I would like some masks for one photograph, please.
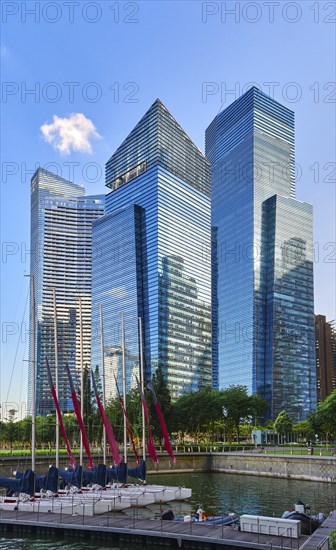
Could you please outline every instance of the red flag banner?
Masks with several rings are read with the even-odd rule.
[[[156,393],[153,386],[151,382],[147,383],[147,387],[151,392],[153,396],[156,410],[161,428],[162,433],[164,441],[164,446],[167,452],[172,459],[174,464],[176,463],[176,459],[174,455],[172,447],[167,429],[166,424],[164,420],[161,408],[157,398]]]
[[[76,461],[71,449],[70,443],[67,436],[60,407],[55,388],[52,377],[49,362],[47,357],[46,359],[46,365],[49,383],[56,410],[58,418],[60,430],[65,443],[70,461],[69,463],[72,468],[76,468]]]
[[[89,442],[81,415],[79,403],[77,397],[69,367],[67,364],[66,369],[68,375],[71,391],[71,396],[76,416],[82,436],[83,445],[89,460],[88,467],[93,468],[94,466],[90,450]]]
[[[107,438],[109,443],[112,456],[115,465],[118,466],[122,461],[122,456],[120,455],[119,448],[114,435],[113,429],[110,423],[109,419],[103,406],[100,399],[93,371],[91,370],[92,381],[97,403],[105,429]]]
[[[137,382],[140,395],[144,413],[148,429],[148,436],[147,445],[148,455],[151,457],[155,464],[159,463],[157,456],[152,433],[150,425],[149,417],[148,408],[145,398],[138,380],[137,378]]]

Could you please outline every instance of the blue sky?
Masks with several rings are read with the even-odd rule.
[[[88,193],[104,193],[104,165],[111,154],[157,97],[161,99],[198,146],[204,151],[204,132],[213,117],[254,83],[296,112],[296,160],[298,165],[297,198],[314,205],[316,311],[335,319],[335,97],[335,13],[331,2],[227,2],[175,1],[114,2],[109,0],[101,2],[20,2],[2,2],[2,184],[1,188],[2,210],[2,350],[0,400],[24,401],[26,397],[27,348],[14,327],[21,325],[27,295],[29,266],[30,177],[38,164],[85,185]],[[97,135],[85,124],[88,140],[76,142],[79,150],[66,151],[66,141],[62,151],[44,138],[40,128],[54,123],[67,132],[66,121],[79,112],[93,124]],[[73,133],[77,128],[71,127],[70,143],[74,144]]]

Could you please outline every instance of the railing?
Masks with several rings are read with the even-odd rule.
[[[135,530],[134,537],[138,536],[140,530],[142,535],[146,532],[154,537],[161,533],[165,536],[177,539],[193,537],[201,542],[204,536],[209,542],[209,537],[215,541],[222,538],[229,545],[234,546],[239,539],[239,545],[247,550],[251,547],[251,542],[256,542],[256,537],[260,545],[269,550],[299,549],[299,540],[291,536],[287,538],[288,528],[280,536],[268,535],[273,541],[263,542],[266,534],[258,532],[251,533],[251,541],[246,540],[247,532],[240,538],[237,531],[238,527],[230,525],[207,524],[206,529],[202,529],[202,522],[178,522],[164,520],[160,517],[155,519],[145,519],[139,518],[139,507],[129,508],[124,514],[117,510],[113,502],[109,504],[107,512],[102,515],[86,515],[87,507],[95,503],[82,501],[81,509],[77,507],[76,495],[73,495],[65,505],[60,504],[57,510],[55,505],[54,513],[47,513],[40,510],[41,502],[38,502],[34,512],[28,512],[20,508],[10,513],[0,508],[0,523],[15,522],[17,533],[21,521],[25,530],[27,526],[39,524],[47,529],[50,536],[50,529],[59,527],[66,528],[69,534],[70,530],[81,531],[83,527],[91,527],[93,538],[106,540],[111,532],[126,532],[130,535]],[[72,502],[73,515],[68,512]],[[135,498],[134,505],[139,504]],[[326,546],[319,550],[327,550]]]
[[[325,536],[321,542],[317,545],[316,550],[329,550],[329,537],[327,536]]]
[[[295,548],[299,549],[300,548],[299,537],[293,537],[292,534],[293,532],[292,527],[288,527],[279,535],[281,538],[281,549],[285,548],[289,548],[288,545],[284,546],[284,538],[286,543],[288,540],[290,538],[290,548],[291,550]],[[293,546],[293,539],[295,543],[296,541],[296,545]],[[288,534],[291,536],[289,537],[288,538]]]

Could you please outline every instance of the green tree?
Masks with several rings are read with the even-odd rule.
[[[233,385],[221,392],[221,397],[223,413],[228,431],[233,425],[236,431],[238,440],[239,442],[240,423],[250,415],[252,408],[256,403],[254,399],[252,403],[248,394],[246,386],[237,385]]]
[[[282,410],[278,415],[274,423],[274,427],[277,432],[284,437],[287,433],[291,433],[292,431],[293,426],[293,422],[291,418],[285,410]]]
[[[17,441],[18,433],[18,427],[16,422],[17,416],[16,418],[16,413],[19,412],[15,409],[13,408],[8,411],[8,415],[5,419],[6,421],[4,425],[4,432],[6,443],[7,441],[10,445],[10,449],[12,453],[13,447],[13,443],[16,439]]]
[[[80,432],[77,420],[74,414],[72,413],[63,415],[63,418],[65,429],[71,445],[72,447],[79,446],[80,440]]]
[[[316,410],[313,414],[309,416],[309,420],[314,428],[314,431],[324,436],[327,442],[336,437],[336,390],[334,390],[323,402],[318,405]]]
[[[55,426],[56,422],[55,415],[50,415],[46,416],[36,416],[36,443],[42,446],[42,449],[46,444],[50,448],[53,443],[54,446],[56,428]]]
[[[200,434],[205,435],[210,432],[214,438],[216,422],[223,421],[223,416],[221,398],[221,392],[214,390],[210,387],[203,387],[196,392],[192,392],[182,395],[174,402],[172,407],[174,420],[174,429],[180,432],[182,439],[187,432],[199,441]]]
[[[249,412],[252,418],[253,424],[256,424],[259,418],[262,417],[267,410],[269,405],[267,401],[256,394],[252,394],[249,398],[249,402],[248,406]]]
[[[329,538],[329,550],[336,550],[336,530],[334,530],[330,533]]]

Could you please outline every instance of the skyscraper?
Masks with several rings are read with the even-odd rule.
[[[85,196],[85,191],[83,187],[42,169],[38,169],[31,180],[31,272],[34,276],[36,325],[36,406],[38,414],[46,414],[54,409],[45,366],[45,357],[48,356],[53,373],[55,365],[53,292],[56,297],[59,377],[59,398],[62,409],[66,411],[69,407],[69,388],[64,368],[66,361],[76,377],[81,363],[90,365],[91,319],[92,235],[92,222],[104,213],[104,196]],[[32,341],[30,341],[30,351],[28,393],[28,408],[31,412],[32,393],[31,376]],[[82,320],[82,337],[79,319],[79,298],[81,298]],[[80,353],[80,340],[81,336],[83,354]]]
[[[315,328],[316,350],[316,371],[317,393],[317,398],[318,402],[323,402],[331,392],[336,389],[336,333],[333,321],[327,323],[325,315],[315,315]]]
[[[100,364],[99,315],[99,303],[103,306],[104,323],[106,379],[112,381],[114,373],[119,381],[121,374],[121,347],[120,312],[125,314],[125,331],[127,380],[128,390],[138,372],[139,354],[138,317],[142,317],[145,371],[147,378],[161,364],[173,397],[211,383],[211,263],[210,166],[203,154],[194,144],[159,99],[157,99],[106,164],[106,185],[112,190],[106,197],[106,215],[94,223],[93,237],[94,247],[100,251],[93,267],[93,320],[92,365]],[[116,386],[112,383],[109,396],[113,395]]]
[[[274,418],[284,408],[297,421],[303,419],[316,405],[314,337],[313,267],[312,245],[313,241],[312,206],[295,199],[294,130],[294,113],[256,88],[252,88],[215,117],[206,131],[206,154],[212,166],[213,285],[213,360],[214,378],[221,388],[234,384],[246,385],[250,393],[257,392],[269,401],[269,416]]]

